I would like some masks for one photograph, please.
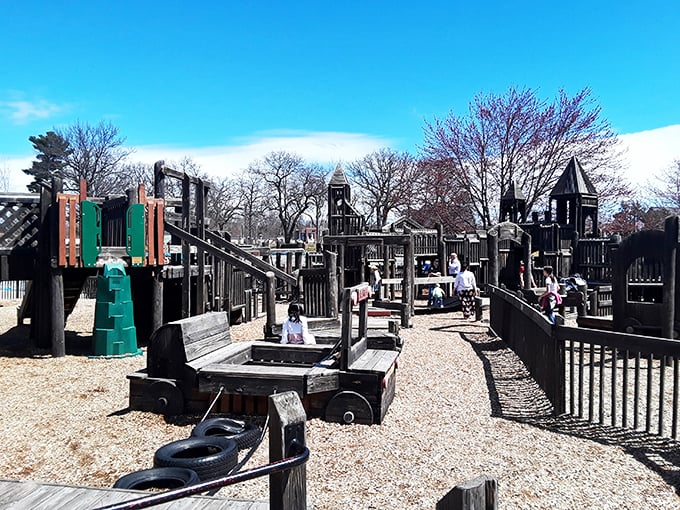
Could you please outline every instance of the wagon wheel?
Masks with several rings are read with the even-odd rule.
[[[182,392],[173,381],[155,381],[150,385],[146,396],[147,404],[145,407],[153,412],[166,415],[177,415],[182,413],[184,409],[184,398]]]
[[[640,321],[634,318],[625,318],[623,325],[623,329],[625,333],[633,334],[641,325]]]
[[[325,417],[326,421],[348,424],[354,423],[371,425],[373,422],[373,411],[367,399],[362,395],[353,391],[343,391],[334,395],[327,404],[325,412]]]

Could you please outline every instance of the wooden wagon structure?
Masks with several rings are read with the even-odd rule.
[[[368,348],[368,305],[369,287],[364,284],[343,290],[342,336],[337,344],[301,345],[285,345],[256,341],[233,343],[230,337],[228,320],[225,313],[212,313],[168,323],[155,332],[149,343],[146,369],[130,374],[130,408],[172,414],[205,412],[211,400],[217,397],[219,411],[243,414],[266,414],[266,396],[284,391],[294,391],[299,394],[309,416],[323,416],[328,421],[347,423],[380,424],[394,396],[399,350]],[[358,328],[353,336],[352,305],[358,305]]]

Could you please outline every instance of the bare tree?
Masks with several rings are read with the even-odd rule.
[[[606,193],[601,197],[604,201],[618,199],[630,191],[620,173],[620,159],[619,142],[608,122],[600,116],[601,111],[591,98],[589,89],[584,89],[571,98],[562,89],[554,102],[539,99],[533,90],[512,88],[502,95],[479,95],[471,102],[467,116],[457,116],[452,112],[444,119],[426,123],[423,150],[428,159],[438,160],[447,165],[470,198],[470,204],[483,228],[487,228],[497,220],[500,198],[513,182],[517,183],[527,198],[527,211],[545,201],[571,156],[577,156],[584,167],[588,169],[596,187],[602,182],[607,182]]]
[[[261,232],[260,227],[266,208],[264,202],[264,192],[261,179],[257,176],[249,172],[245,172],[238,180],[238,192],[241,198],[241,206],[240,210],[242,219],[241,235],[246,238],[253,240]]]
[[[264,202],[268,210],[277,215],[285,241],[291,240],[300,218],[312,205],[312,197],[316,191],[315,181],[320,173],[319,166],[307,164],[300,156],[283,151],[269,153],[262,161],[258,161],[250,165],[248,171],[259,177],[262,181],[264,192]]]
[[[147,164],[139,162],[127,162],[121,164],[119,174],[120,172],[120,183],[123,190],[136,187],[140,184],[144,184],[147,194],[152,194],[154,189],[154,169],[152,164]]]
[[[650,198],[652,203],[658,206],[672,208],[677,210],[680,209],[680,158],[671,165],[660,173],[650,184]]]
[[[240,191],[237,183],[231,179],[226,177],[221,180],[211,181],[207,202],[207,213],[213,222],[215,227],[220,230],[226,230],[243,206],[243,196]]]
[[[108,194],[119,194],[124,192],[124,180],[120,171],[123,163],[127,157],[132,151],[123,147],[126,138],[120,136],[118,128],[109,122],[102,121],[95,126],[85,123],[78,122],[62,130],[57,130],[56,133],[68,142],[69,147],[72,151],[66,158],[67,164],[62,172],[66,189],[77,190],[80,179],[86,179],[88,184],[88,194],[95,196],[104,196]]]
[[[328,192],[325,176],[330,172],[320,166],[316,165],[312,172],[309,182],[310,207],[306,212],[307,216],[309,217],[313,227],[317,232],[317,237],[320,236],[322,229],[326,223],[325,220],[327,211],[326,208]]]
[[[418,164],[418,172],[420,176],[413,188],[413,202],[409,215],[424,226],[431,228],[438,223],[442,224],[445,232],[459,232],[474,229],[475,225],[475,218],[469,206],[470,199],[467,193],[460,185],[455,175],[449,171],[447,166],[440,161],[422,160]]]
[[[7,192],[9,189],[10,180],[9,179],[9,168],[4,164],[0,169],[0,192]]]
[[[412,205],[413,191],[417,176],[417,170],[416,160],[406,152],[400,153],[388,148],[383,148],[349,164],[347,168],[350,178],[357,186],[356,196],[359,204],[369,211],[369,216],[374,216],[378,229],[386,224],[391,213],[398,212],[404,212],[410,209]]]

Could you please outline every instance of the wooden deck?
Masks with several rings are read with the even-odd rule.
[[[24,481],[0,480],[0,509],[53,510],[89,510],[113,504],[131,500],[150,494],[146,492],[115,489],[93,488]],[[269,502],[263,502],[240,500],[231,500],[207,496],[195,496],[182,499],[152,507],[159,510],[169,509],[176,510],[262,510],[269,509]]]

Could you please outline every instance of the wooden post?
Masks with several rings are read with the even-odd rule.
[[[323,252],[324,260],[324,264],[327,270],[328,280],[328,285],[327,302],[326,306],[328,313],[328,317],[338,319],[338,286],[337,263],[337,254],[327,250]]]
[[[64,297],[64,289],[62,268],[52,268],[50,274],[50,295],[52,304],[51,311],[51,335],[52,355],[55,357],[61,357],[65,356],[65,330]]]
[[[337,248],[337,275],[338,293],[338,297],[340,300],[342,296],[341,293],[345,286],[344,272],[345,268],[345,244],[339,244]]]
[[[244,291],[245,295],[245,300],[244,321],[249,323],[252,319],[252,289],[247,289]]]
[[[196,314],[200,315],[206,312],[206,296],[205,273],[205,251],[197,246],[197,257],[198,273],[196,283]],[[205,241],[205,201],[207,190],[202,179],[198,179],[195,189],[196,225],[196,236]]]
[[[677,247],[679,240],[679,235],[678,216],[671,216],[666,218],[664,227],[665,235],[665,240],[662,281],[663,283],[663,295],[662,332],[662,337],[669,338],[673,338],[675,318],[676,276],[676,261]]]
[[[49,292],[45,291],[48,287],[50,260],[50,231],[51,221],[49,213],[52,202],[51,190],[41,187],[40,194],[40,221],[36,259],[36,268],[31,291],[33,295],[31,312],[30,337],[32,345],[38,347],[48,347],[47,343],[50,339],[49,330],[50,321],[49,316]]]
[[[524,262],[524,267],[525,269],[523,275],[524,280],[521,284],[522,288],[527,289],[531,289],[532,287],[531,283],[532,269],[532,262],[531,258],[532,248],[532,242],[531,235],[523,231],[522,238],[522,242]]]
[[[265,336],[273,336],[273,330],[276,320],[276,281],[275,274],[269,270],[266,274],[265,288],[266,310],[266,315]]]
[[[182,289],[181,312],[181,318],[188,318],[191,314],[191,264],[190,245],[188,241],[182,240],[182,262],[183,268]],[[189,176],[185,174],[182,183],[182,229],[187,232],[190,232],[190,180]]]
[[[498,270],[498,235],[488,234],[487,238],[488,260],[489,284],[493,286],[498,286],[499,271]]]
[[[162,326],[163,322],[163,299],[164,285],[162,273],[162,268],[153,268],[151,273],[152,281],[152,333]]]
[[[415,273],[414,262],[414,251],[413,236],[409,231],[405,231],[409,236],[409,241],[404,246],[404,250],[402,296],[402,303],[406,304],[404,315],[402,318],[402,327],[411,327],[411,318],[414,313],[414,296],[413,298]]]
[[[154,163],[154,198],[165,198],[166,194],[165,173],[162,171],[164,166],[164,162],[165,161],[161,160]]]
[[[497,500],[497,480],[486,476],[481,476],[456,486],[440,500],[436,503],[436,510],[496,510],[498,505]]]
[[[292,455],[292,442],[296,441],[302,445],[306,445],[305,432],[306,415],[299,396],[296,392],[291,391],[272,395],[268,397],[269,434],[269,462],[276,462]],[[288,471],[271,474],[269,480],[270,487],[269,506],[272,510],[306,510],[306,465],[303,464]]]
[[[293,273],[293,258],[296,252],[288,251],[286,253],[286,273],[290,275]],[[291,299],[292,293],[292,286],[286,282],[286,289],[285,293],[286,295],[286,299]]]
[[[442,275],[448,275],[448,270],[446,262],[448,259],[446,252],[446,248],[444,240],[443,227],[442,223],[436,223],[435,227],[437,231],[437,256],[439,260],[440,269]]]

